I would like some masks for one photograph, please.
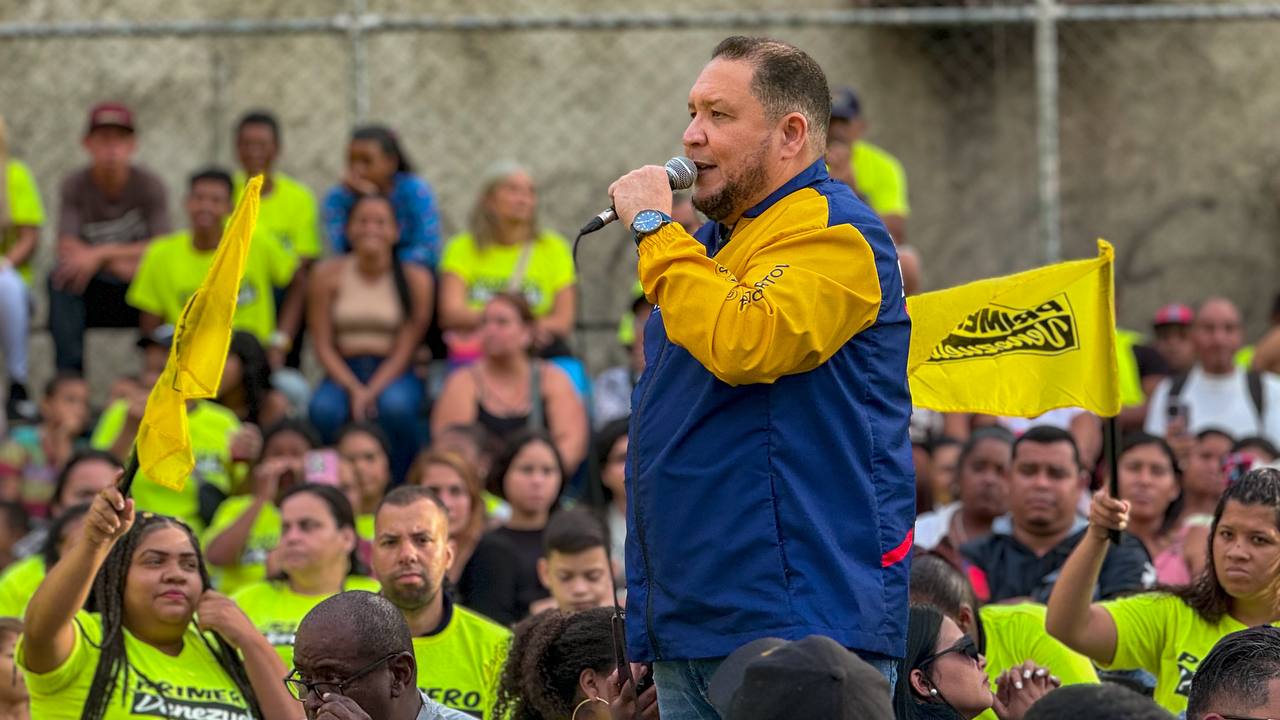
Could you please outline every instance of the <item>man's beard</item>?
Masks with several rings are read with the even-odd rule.
[[[430,586],[425,585],[419,589],[403,592],[396,589],[393,584],[384,584],[382,588],[382,595],[403,611],[414,611],[422,609],[431,603],[442,589],[440,585]]]
[[[713,221],[721,221],[747,209],[746,204],[764,190],[767,182],[766,161],[767,148],[762,146],[749,159],[739,178],[731,179],[725,174],[723,187],[711,196],[700,198],[695,194],[693,201],[694,207]]]

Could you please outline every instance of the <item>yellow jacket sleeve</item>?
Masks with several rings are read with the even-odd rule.
[[[703,245],[673,222],[644,239],[639,248],[639,274],[646,296],[660,307],[668,338],[688,351],[717,378],[732,385],[773,382],[782,376],[810,371],[825,362],[854,335],[875,323],[881,302],[881,290],[872,249],[860,232],[851,225],[805,228],[763,240],[746,261],[740,278],[708,256]]]

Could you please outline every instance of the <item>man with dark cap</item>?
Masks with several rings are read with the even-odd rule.
[[[307,614],[296,630],[294,650],[294,667],[286,681],[292,694],[302,702],[308,719],[361,720],[470,720],[468,715],[442,706],[429,699],[416,688],[417,670],[409,627],[399,610],[386,599],[376,594],[362,591],[349,591],[327,598]]]
[[[829,144],[847,144],[852,180],[851,185],[879,216],[898,245],[907,243],[906,224],[909,210],[906,174],[900,161],[885,150],[862,139],[869,128],[858,97],[850,87],[837,90],[833,97],[829,130]],[[837,169],[832,168],[832,176],[840,179]]]
[[[791,643],[774,637],[750,642],[730,655],[712,677],[708,691],[709,698],[724,720],[789,720],[793,718],[822,718],[826,720],[846,720],[889,719],[893,717],[888,682],[879,671],[829,638],[815,635]]]
[[[92,158],[89,165],[68,175],[61,184],[57,236],[57,259],[49,278],[49,326],[54,341],[57,369],[83,371],[84,331],[89,327],[136,328],[139,314],[125,302],[125,293],[150,238],[172,231],[163,182],[150,171],[132,162],[136,141],[134,115],[127,106],[110,102],[96,105],[90,112],[82,145]]]

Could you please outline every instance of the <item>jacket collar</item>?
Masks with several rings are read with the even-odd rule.
[[[798,190],[818,183],[827,179],[828,175],[824,158],[819,157],[814,163],[785,183],[759,203],[743,213],[743,220],[758,217],[783,198]]]
[[[785,197],[803,188],[817,184],[829,178],[824,158],[820,157],[812,164],[778,188],[759,203],[745,211],[739,221],[740,226],[742,222],[758,217]],[[708,247],[709,255],[713,257],[730,241],[732,230],[719,222],[709,223],[712,227],[707,230],[704,236],[700,230],[699,237]]]

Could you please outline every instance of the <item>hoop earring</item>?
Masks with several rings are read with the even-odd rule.
[[[571,716],[571,720],[577,720],[578,713],[583,707],[592,702],[596,702],[603,703],[607,709],[610,705],[610,703],[602,698],[598,697],[591,697],[585,699],[576,706]]]

